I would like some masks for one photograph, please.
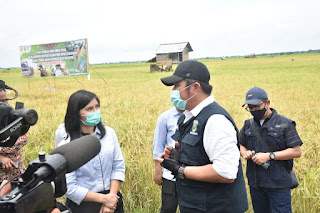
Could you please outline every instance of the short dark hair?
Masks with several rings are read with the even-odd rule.
[[[187,86],[188,86],[196,82],[198,82],[200,85],[202,89],[205,93],[205,94],[210,95],[212,91],[212,87],[211,85],[204,82],[192,79],[190,79],[186,78],[185,80],[187,84]]]
[[[82,109],[89,104],[91,100],[96,99],[100,106],[100,101],[98,97],[93,93],[85,90],[79,90],[71,95],[69,99],[66,113],[64,122],[66,131],[70,136],[72,141],[73,140],[81,137],[81,131],[80,110]],[[101,137],[102,139],[105,135],[105,129],[103,123],[100,121],[97,125],[97,126],[101,133]]]

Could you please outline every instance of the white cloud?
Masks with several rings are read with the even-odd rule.
[[[241,1],[231,0],[218,1],[206,0],[178,0],[174,1],[164,0],[160,1],[150,0],[120,0],[116,1],[94,0],[89,1],[79,0],[58,0],[54,1],[32,0],[28,1],[18,0],[0,0],[1,7],[0,58],[1,56],[0,67],[19,66],[18,46],[24,45],[55,42],[83,38],[88,38],[90,63],[95,63],[112,61],[147,60],[155,55],[155,51],[159,44],[172,42],[189,41],[194,50],[189,56],[194,57],[240,55],[254,53],[316,49],[320,49],[320,15],[318,11],[320,4],[319,0],[312,0],[305,2],[298,0],[268,0],[245,0]]]

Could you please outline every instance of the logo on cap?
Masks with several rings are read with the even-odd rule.
[[[252,97],[252,94],[249,94],[248,97]]]

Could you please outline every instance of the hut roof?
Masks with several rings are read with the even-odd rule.
[[[178,43],[174,43],[160,44],[160,45],[156,51],[156,54],[172,53],[181,52],[183,51],[186,46],[187,46],[189,52],[193,51],[189,42],[182,42]]]

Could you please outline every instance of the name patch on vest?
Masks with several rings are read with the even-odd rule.
[[[198,124],[199,123],[198,120],[194,120],[193,123],[192,129],[190,133],[190,134],[197,135],[198,135],[197,131],[196,133]]]

